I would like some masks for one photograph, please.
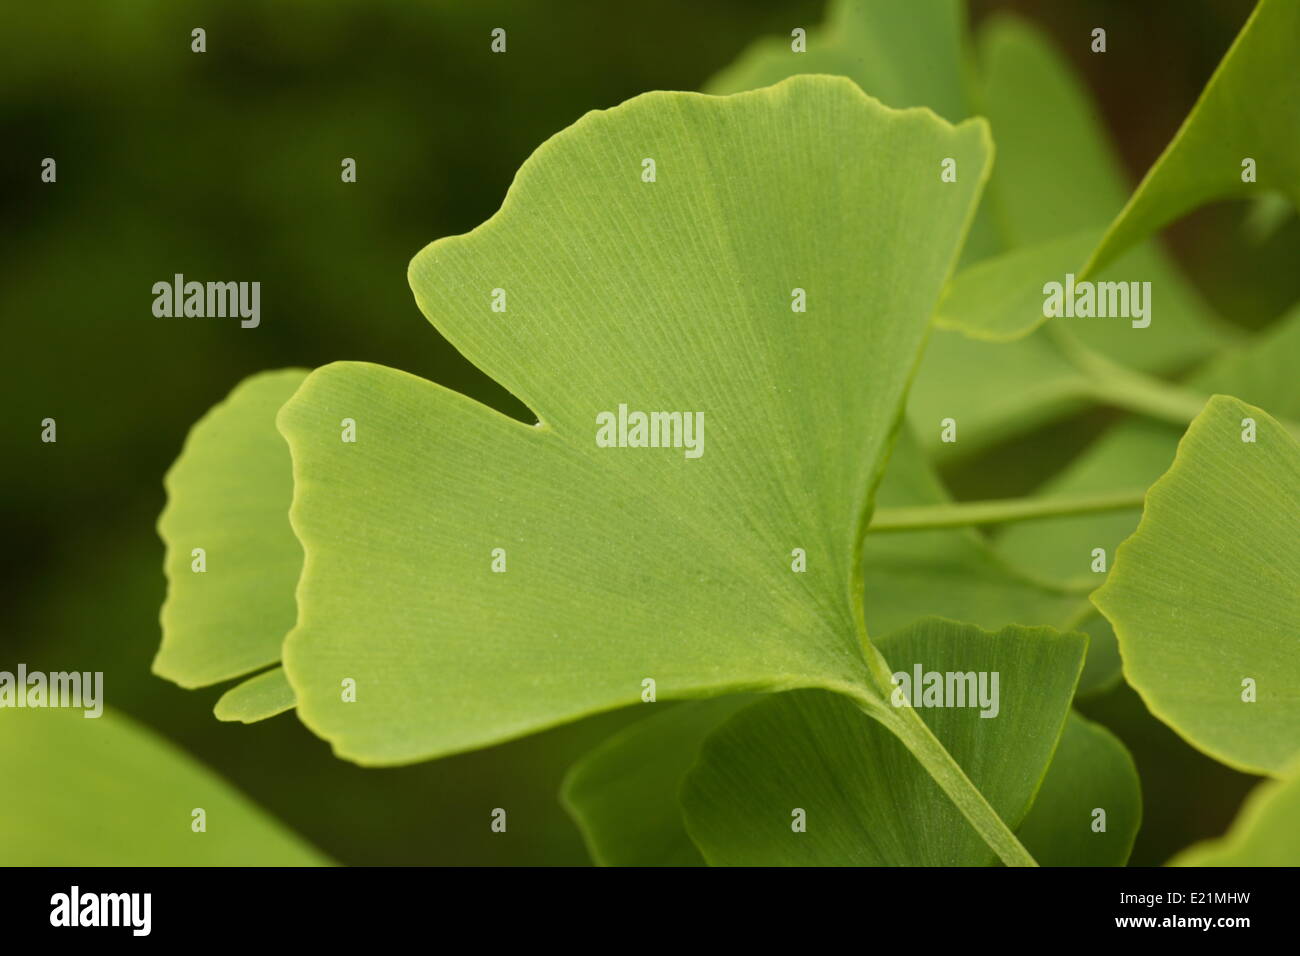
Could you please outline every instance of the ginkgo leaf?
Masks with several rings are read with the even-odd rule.
[[[247,679],[224,694],[215,705],[214,713],[218,720],[251,723],[272,717],[295,708],[295,695],[281,667],[275,667],[254,677]]]
[[[1267,190],[1279,191],[1300,207],[1300,95],[1300,75],[1295,68],[1295,42],[1300,33],[1300,5],[1291,0],[1260,0],[1180,129],[1111,226],[1085,271],[1093,273],[1126,249],[1192,209],[1215,199],[1256,196]]]
[[[927,107],[954,124],[971,116],[965,5],[963,0],[913,0],[904,6],[869,0],[830,0],[825,25],[793,28],[789,36],[765,37],[754,42],[737,60],[704,85],[705,93],[729,94],[768,86],[795,75],[810,74],[840,75],[851,79],[863,90],[891,108]],[[999,245],[986,203],[981,205],[962,250],[962,261],[975,261],[997,252]],[[794,34],[796,28],[807,34],[801,38]],[[804,52],[795,52],[802,39]]]
[[[1120,741],[1106,729],[1071,712],[1064,733],[1030,811],[1016,833],[1041,866],[1123,866],[1129,858],[1141,821],[1142,805],[1139,781],[1133,759]]]
[[[107,708],[99,718],[85,719],[79,709],[9,709],[0,723],[0,763],[12,785],[0,786],[0,866],[297,866],[329,864],[328,859],[187,754],[121,714]]]
[[[952,120],[965,115],[972,100],[993,121],[999,156],[962,260],[977,263],[956,277],[935,320],[941,330],[934,335],[909,400],[909,416],[930,453],[945,456],[972,451],[1112,396],[1114,392],[1077,368],[1052,339],[1042,335],[1005,346],[1044,322],[1042,287],[1080,268],[1127,193],[1123,177],[1085,92],[1050,44],[1031,26],[1010,15],[991,16],[981,27],[978,81],[971,83],[969,71],[934,67],[960,59],[962,14],[957,4],[941,1],[909,6],[906,15],[883,3],[832,3],[828,30],[809,34],[808,53],[793,53],[788,38],[765,38],[709,84],[712,91],[728,92],[802,72],[842,73],[892,106],[928,104]],[[1106,320],[1079,320],[1069,331],[1100,352],[1135,368],[1158,371],[1187,365],[1214,348],[1230,334],[1153,244],[1133,251],[1102,280],[1142,278],[1159,304],[1159,322],[1138,330]],[[938,422],[959,412],[965,438],[952,444],[938,441]],[[1000,303],[999,286],[1013,293]],[[936,59],[934,49],[949,51]]]
[[[199,687],[242,675],[279,661],[283,639],[296,620],[295,590],[304,556],[287,518],[294,488],[288,448],[275,427],[277,411],[305,379],[307,370],[290,369],[256,375],[246,379],[192,428],[180,456],[166,476],[167,502],[157,526],[166,547],[167,596],[161,612],[163,639],[153,664],[154,672],[185,687]]]
[[[681,799],[687,830],[709,864],[721,865],[987,865],[996,860],[902,743],[844,698],[819,691],[799,691],[769,697],[739,712],[708,737],[684,784]],[[967,674],[987,692],[996,674],[996,707],[958,705],[955,694],[940,706],[919,707],[917,711],[1009,826],[1016,827],[1025,817],[1058,743],[1082,661],[1085,638],[1044,628],[1008,628],[998,633],[932,618],[881,642],[881,649],[898,673],[936,673],[946,689],[976,686],[946,677]]]
[[[666,705],[662,711],[615,734],[576,763],[567,774],[561,792],[562,801],[581,830],[594,863],[607,866],[700,866],[705,862],[684,828],[678,796],[681,782],[696,759],[701,743],[715,728],[741,708],[753,704],[752,695],[733,695]]]
[[[1221,838],[1198,843],[1181,852],[1168,863],[1172,866],[1242,867],[1300,867],[1300,768],[1293,768],[1284,779],[1267,781],[1260,784],[1251,792],[1228,833]]]
[[[398,764],[478,747],[640,700],[645,679],[656,682],[660,699],[804,686],[859,687],[871,679],[870,651],[855,627],[854,553],[926,323],[971,214],[988,148],[982,123],[951,127],[924,111],[888,111],[844,79],[804,76],[763,91],[724,98],[657,92],[587,117],[543,146],[522,168],[500,212],[475,232],[430,245],[410,266],[421,308],[455,346],[530,406],[541,421],[530,427],[413,376],[376,366],[341,362],[315,371],[279,413],[297,478],[291,520],[308,556],[298,591],[299,622],[285,643],[284,663],[303,721],[348,758],[367,764]],[[678,413],[657,447],[601,447],[628,441],[624,422],[632,412]],[[940,159],[954,155],[972,174],[954,184],[939,180]],[[355,443],[339,441],[344,416],[355,420]],[[807,312],[792,311],[795,289],[806,290]],[[808,571],[793,571],[795,548],[807,555]]]
[[[709,81],[704,88],[707,93],[727,94],[765,87],[798,74],[825,74],[847,76],[868,93],[895,109],[924,105],[954,124],[969,115],[964,69],[965,6],[963,0],[915,0],[905,6],[865,0],[831,0],[825,25],[807,28],[803,53],[795,51],[797,37],[764,37],[753,44],[736,61]]]
[[[1300,617],[1300,444],[1266,412],[1229,397],[1215,396],[1187,430],[1171,468],[1149,491],[1139,529],[1120,546],[1112,571],[1092,600],[1110,621],[1119,640],[1127,681],[1141,694],[1149,709],[1198,749],[1233,767],[1253,772],[1280,773],[1300,750],[1300,657],[1296,624]]]

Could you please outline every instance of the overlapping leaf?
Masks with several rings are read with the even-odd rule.
[[[182,452],[165,479],[169,501],[157,524],[166,546],[167,598],[161,613],[163,640],[153,666],[156,673],[186,687],[198,687],[237,677],[280,660],[281,643],[296,619],[294,591],[303,562],[303,551],[287,520],[294,484],[288,449],[275,427],[276,412],[307,376],[306,370],[292,369],[256,375],[246,380],[193,427]]]
[[[1300,419],[1300,390],[1294,385],[1294,369],[1300,361],[1300,307],[1251,340],[1219,354],[1189,378],[1188,389],[1206,397],[1215,392],[1234,395],[1292,421]],[[1045,497],[1111,492],[1148,487],[1171,465],[1182,429],[1162,422],[1133,418],[1116,425],[1040,489]],[[1091,571],[1092,549],[1102,547],[1111,561],[1118,545],[1138,526],[1139,511],[1097,515],[1057,517],[1008,526],[998,537],[997,550],[1019,567],[1033,568],[1038,573],[1061,584],[1105,580]]]
[[[854,553],[925,327],[971,214],[988,148],[980,123],[951,128],[926,111],[889,112],[845,80],[818,76],[731,98],[652,93],[588,118],[546,143],[522,169],[500,213],[473,233],[433,244],[412,263],[411,280],[421,306],[452,343],[534,409],[540,424],[526,426],[419,379],[374,365],[338,364],[314,372],[279,416],[295,462],[294,527],[309,556],[299,589],[299,623],[285,643],[284,663],[303,720],[349,759],[394,764],[480,746],[638,700],[648,678],[663,699],[754,689],[862,685],[868,670],[855,628]],[[620,408],[705,416],[699,458],[682,448],[599,447],[597,416]],[[956,184],[939,180],[939,161],[952,155],[968,173]],[[356,443],[340,442],[339,421],[356,420]],[[806,290],[807,312],[791,311],[795,288]],[[795,548],[806,554],[807,571],[792,569]],[[642,179],[647,157],[656,162],[656,181]],[[492,570],[498,548],[507,571]],[[355,681],[355,701],[340,690]]]
[[[214,709],[217,718],[224,721],[256,722],[280,714],[293,708],[296,702],[294,693],[286,678],[282,667],[276,667],[244,681],[228,691],[219,699]]]
[[[1216,396],[1187,431],[1172,468],[1150,489],[1139,530],[1120,547],[1114,568],[1092,600],[1110,621],[1119,640],[1127,679],[1142,695],[1149,708],[1194,745],[1229,765],[1256,772],[1279,773],[1300,753],[1300,561],[1300,443],[1264,411],[1231,398]]]
[[[704,860],[685,828],[679,797],[682,781],[696,760],[703,742],[742,707],[768,707],[771,702],[723,698],[680,704],[615,735],[573,767],[566,781],[563,799],[582,830],[594,860],[603,865],[702,865]],[[1122,865],[1127,858],[1142,815],[1135,768],[1124,747],[1103,729],[1071,713],[1031,809],[1017,833],[1042,865]],[[825,747],[832,764],[826,770],[837,780],[857,780],[868,757],[854,748],[845,752]],[[774,749],[762,732],[776,730],[758,720],[754,725],[738,716],[729,731],[750,747]],[[851,826],[842,842],[830,848],[822,862],[843,863],[858,858],[859,850],[849,846],[859,833]],[[922,855],[907,838],[892,831],[895,821],[888,813],[878,812],[872,828],[882,828],[909,854]],[[783,829],[774,848],[756,847],[753,862],[771,863],[782,858]],[[799,692],[804,705],[819,714],[837,709],[836,703]],[[907,826],[918,827],[933,805],[926,801],[907,821]],[[882,796],[878,790],[848,792],[849,801],[868,801]],[[784,769],[765,763],[754,779],[783,775]],[[845,721],[857,731],[860,722],[871,724],[863,715],[846,712]],[[893,659],[896,637],[880,641],[882,650]],[[799,737],[806,750],[819,748],[819,738]],[[978,746],[994,747],[993,735],[979,735]],[[801,777],[790,781],[789,794],[801,793]],[[908,817],[908,807],[897,806],[897,813]],[[1106,812],[1098,829],[1098,808]],[[780,737],[792,732],[783,725]],[[976,848],[971,857],[983,859]],[[778,856],[766,857],[771,848]]]
[[[907,749],[893,735],[846,700],[817,690],[776,695],[739,712],[709,737],[682,790],[686,828],[708,862],[719,865],[983,865],[995,862],[991,852]],[[996,713],[976,705],[928,707],[917,711],[1006,823],[1014,829],[1024,819],[1058,743],[1083,657],[1085,639],[1044,628],[1008,628],[996,634],[933,618],[881,643],[892,667],[910,676],[915,670],[1000,677]]]
[[[1105,729],[1072,712],[1068,718],[1059,746],[1027,817],[1016,833],[1041,866],[1123,866],[1128,860],[1142,819],[1142,805],[1138,775],[1132,758],[1121,742]]]

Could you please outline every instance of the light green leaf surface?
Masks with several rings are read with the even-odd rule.
[[[989,147],[982,123],[950,127],[925,111],[888,111],[844,79],[804,76],[763,91],[724,98],[658,92],[589,116],[545,144],[522,168],[501,211],[473,233],[433,243],[411,265],[411,281],[423,311],[460,350],[529,405],[541,421],[530,427],[410,375],[364,364],[336,364],[314,372],[279,416],[296,469],[293,525],[309,556],[299,589],[300,621],[285,643],[284,664],[304,721],[346,757],[367,764],[403,763],[485,745],[639,700],[644,678],[657,680],[659,699],[812,686],[861,688],[871,681],[871,649],[858,641],[854,554],[925,327],[971,214]],[[598,448],[596,418],[624,403],[632,410],[705,413],[703,455],[687,458],[684,448]],[[971,174],[956,185],[939,181],[938,157],[957,156]],[[343,416],[357,420],[356,444],[338,441]],[[808,312],[791,313],[791,289],[807,290]],[[657,182],[642,182],[642,157],[657,159]],[[491,311],[493,288],[507,290],[508,312]],[[490,570],[495,547],[507,552],[507,573]],[[808,572],[791,572],[795,548],[806,551]],[[344,702],[339,687],[355,679],[358,699]]]
[[[166,547],[167,596],[161,614],[163,640],[153,664],[154,672],[185,687],[200,687],[245,674],[280,660],[281,643],[296,619],[294,593],[303,561],[303,552],[288,523],[288,510],[293,494],[291,463],[286,444],[275,428],[276,413],[306,377],[306,370],[290,369],[256,375],[244,381],[192,428],[180,456],[166,476],[167,503],[157,525]],[[206,571],[195,572],[193,549],[203,548]]]
[[[814,690],[775,695],[739,712],[708,738],[696,766],[688,773],[681,797],[687,829],[706,860],[715,865],[986,865],[996,860],[904,746],[846,699]],[[1025,818],[1061,734],[1083,657],[1085,639],[1044,628],[1008,628],[996,634],[953,622],[931,619],[883,641],[881,647],[893,668],[911,673],[916,663],[926,671],[999,672],[999,711],[996,717],[982,718],[978,707],[918,708],[918,712],[1011,828]],[[806,813],[806,832],[793,831],[794,810]]]
[[[825,33],[812,32],[807,54],[791,53],[788,36],[763,39],[708,86],[711,91],[731,93],[800,72],[841,73],[892,106],[927,104],[952,120],[967,115],[973,98],[993,122],[999,153],[991,184],[962,257],[979,265],[1003,247],[1015,258],[957,278],[938,317],[938,326],[911,394],[908,414],[929,452],[945,457],[972,451],[1107,398],[1047,337],[1007,345],[968,340],[954,330],[1000,342],[1022,335],[1042,322],[1042,285],[1082,266],[1095,243],[1066,241],[1083,231],[1098,237],[1125,199],[1127,186],[1091,103],[1063,60],[1032,26],[1006,14],[989,18],[981,29],[979,82],[971,83],[971,70],[954,68],[963,56],[961,9],[953,3],[908,4],[906,12],[887,3],[844,2],[831,5],[831,23]],[[1150,328],[1133,329],[1126,320],[1072,319],[1069,332],[1105,355],[1139,369],[1159,371],[1178,368],[1209,353],[1228,333],[1154,245],[1137,249],[1103,278],[1151,281],[1154,319]],[[959,411],[965,437],[955,445],[937,442],[938,421]],[[1003,278],[1013,292],[1004,309],[999,307],[996,283]]]
[[[1251,792],[1229,831],[1224,837],[1195,844],[1169,861],[1171,866],[1242,867],[1300,867],[1300,773],[1290,772],[1285,779],[1263,782]]]
[[[1108,135],[1087,90],[1054,43],[1039,28],[1015,15],[999,12],[984,20],[977,34],[978,75],[977,106],[994,127],[998,153],[986,201],[994,207],[995,219],[1008,247],[1035,245],[1102,227],[1124,201],[1127,191],[1121,167],[1108,141]]]
[[[1142,818],[1142,800],[1136,767],[1126,748],[1110,731],[1071,712],[1059,745],[1033,806],[1016,833],[1041,866],[1123,866],[1129,858]]]
[[[1293,0],[1261,0],[1200,96],[1188,118],[1110,228],[1088,266],[1088,273],[1104,266],[1124,250],[1189,211],[1211,200],[1238,197],[1254,197],[1266,190],[1277,190],[1300,207],[1300,73],[1296,68],[1296,41],[1300,34],[1300,5]],[[1255,182],[1243,182],[1243,159],[1255,160]]]
[[[0,766],[5,769],[6,785],[0,787],[0,866],[299,866],[328,864],[329,860],[184,752],[123,715],[107,708],[100,718],[86,719],[78,709],[11,709],[0,720]],[[205,810],[205,832],[193,832],[194,809]]]
[[[954,124],[970,116],[970,59],[965,40],[965,5],[963,0],[911,0],[906,4],[882,3],[875,0],[830,0],[825,26],[796,25],[807,29],[806,52],[794,53],[791,35],[760,38],[731,65],[705,84],[705,93],[726,94],[761,88],[796,75],[821,74],[846,76],[869,95],[894,108],[927,107]],[[986,208],[981,205],[962,250],[962,261],[975,261],[995,253],[1000,247]],[[957,175],[966,175],[961,166]]]
[[[705,862],[684,828],[678,796],[684,776],[693,764],[702,742],[716,727],[741,708],[753,704],[752,695],[731,695],[659,706],[659,712],[614,735],[574,765],[566,777],[561,794],[562,801],[581,830],[594,863],[609,866],[700,866]]]
[[[276,667],[241,683],[225,693],[215,705],[214,713],[218,720],[251,723],[272,717],[295,708],[295,695],[281,667]]]
[[[1279,773],[1300,750],[1300,567],[1300,444],[1264,411],[1231,398],[1216,395],[1187,431],[1171,469],[1150,489],[1139,530],[1121,546],[1106,583],[1092,599],[1110,621],[1119,640],[1127,681],[1142,695],[1149,709],[1195,746],[1230,766],[1253,772]],[[1257,422],[1257,441],[1242,441],[1244,418]],[[1243,701],[1246,680],[1256,681],[1256,701]]]

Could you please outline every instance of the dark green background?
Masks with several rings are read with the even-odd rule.
[[[191,424],[246,375],[264,369],[361,358],[430,377],[521,417],[522,407],[457,355],[422,318],[405,283],[405,264],[429,240],[469,230],[494,213],[517,167],[539,143],[586,112],[652,89],[697,89],[754,38],[820,22],[821,2],[656,0],[652,3],[570,2],[134,2],[6,4],[0,41],[0,310],[4,323],[3,615],[0,668],[104,670],[108,702],[173,738],[336,859],[353,863],[575,863],[587,860],[579,838],[554,799],[566,763],[638,712],[610,715],[480,753],[402,769],[364,770],[338,760],[290,714],[253,726],[219,724],[210,714],[219,689],[187,693],[150,674],[164,584],[154,523],[163,503],[161,480]],[[975,20],[994,8],[1015,8],[1045,28],[1086,76],[1135,181],[1163,147],[1249,12],[1248,0],[1111,0],[1107,2],[975,3]],[[1133,862],[1158,863],[1188,841],[1222,831],[1250,782],[1186,748],[1124,691],[1088,708],[1123,736],[1140,762],[1148,815]],[[1241,250],[1237,205],[1206,209],[1170,232],[1169,239],[1211,301],[1243,326],[1263,325],[1300,292],[1278,257],[1296,242],[1295,222],[1265,247]],[[150,286],[178,272],[197,278],[262,281],[262,327],[244,331],[235,320],[154,318]],[[971,463],[949,477],[960,494],[1018,493],[1074,452],[1103,419],[1093,415],[1015,447],[1022,469]],[[1103,58],[1087,52],[1088,31],[1106,25],[1111,49]],[[489,812],[509,807],[510,833],[490,834]],[[508,54],[489,53],[489,30],[508,29]],[[58,184],[39,182],[40,160],[58,159]],[[357,158],[358,183],[340,183],[340,159]],[[58,444],[41,444],[39,422],[57,418]],[[190,53],[190,29],[207,29],[208,53]]]

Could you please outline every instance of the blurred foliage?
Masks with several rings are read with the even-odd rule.
[[[587,856],[555,796],[566,765],[639,712],[609,715],[478,753],[400,769],[367,771],[336,759],[289,714],[252,726],[220,724],[210,714],[220,688],[188,693],[148,672],[158,640],[162,547],[152,528],[163,503],[161,479],[191,425],[245,376],[259,370],[358,358],[407,369],[524,418],[527,410],[452,350],[419,314],[404,278],[408,259],[433,238],[468,231],[495,211],[517,167],[539,143],[583,114],[651,89],[698,89],[754,38],[820,22],[819,0],[662,0],[650,7],[575,0],[559,3],[362,0],[94,4],[49,0],[6,6],[0,42],[0,246],[7,368],[0,497],[5,538],[0,666],[104,671],[109,704],[160,730],[334,858],[351,863],[580,863]],[[1095,92],[1134,182],[1163,148],[1251,8],[1250,0],[1079,0],[1069,3],[975,0],[974,21],[996,8],[1013,8],[1048,29]],[[1192,752],[1122,688],[1088,710],[1126,741],[1138,763],[1149,810],[1133,863],[1159,863],[1186,843],[1221,832],[1251,781]],[[1170,231],[1169,239],[1194,280],[1226,318],[1250,328],[1264,325],[1300,294],[1295,216],[1251,244],[1239,241],[1251,218],[1244,203],[1204,209]],[[1018,469],[993,468],[987,455],[947,475],[960,497],[1017,495],[1048,477],[1105,424],[1096,415],[1017,442]],[[242,330],[234,319],[155,319],[150,286],[177,273],[198,279],[262,281],[262,327]],[[1110,53],[1089,55],[1085,37],[1099,23],[1109,29]],[[499,805],[511,810],[509,833],[490,834],[489,812]],[[38,164],[47,155],[58,160],[58,184],[41,184]],[[508,30],[508,54],[489,53],[489,31]],[[58,444],[39,442],[40,421],[58,419]],[[340,183],[341,158],[357,158],[358,183]],[[206,28],[208,53],[190,53],[190,29]]]

